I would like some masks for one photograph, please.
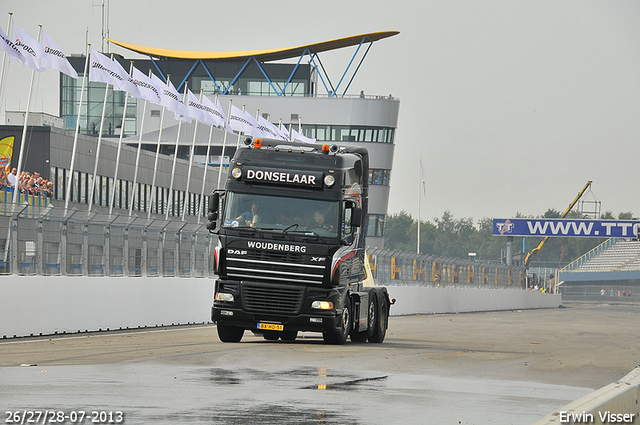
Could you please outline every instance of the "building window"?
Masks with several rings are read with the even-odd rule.
[[[393,137],[395,129],[389,128],[362,126],[342,126],[320,125],[303,125],[302,132],[305,137],[314,138],[318,141],[339,142],[357,142],[380,143],[393,143]]]
[[[371,169],[369,172],[369,185],[380,185],[389,186],[390,182],[390,178],[391,170],[375,169]]]
[[[367,236],[374,237],[381,237],[383,236],[385,217],[387,217],[383,214],[369,214],[368,219]]]
[[[79,125],[80,133],[97,136],[100,129],[104,101],[105,87],[107,91],[107,102],[102,130],[103,136],[118,135],[121,127],[126,93],[121,91],[114,91],[112,86],[94,82],[88,82],[84,92]],[[61,116],[64,122],[64,129],[74,131],[78,118],[78,107],[82,85],[82,74],[80,72],[77,80],[61,73],[61,95],[60,104]],[[136,134],[137,122],[137,99],[128,95],[125,124],[125,136],[131,136]]]

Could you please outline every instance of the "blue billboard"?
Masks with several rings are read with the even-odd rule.
[[[638,230],[640,227],[640,221],[624,220],[588,220],[566,219],[538,219],[514,218],[510,219],[493,219],[493,236],[553,237],[565,237],[634,238],[638,236]]]

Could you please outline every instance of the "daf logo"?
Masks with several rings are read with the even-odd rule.
[[[325,257],[312,257],[311,260],[313,262],[323,262],[325,259]]]
[[[229,254],[240,255],[246,255],[247,253],[247,251],[245,250],[240,250],[228,249],[227,253]]]

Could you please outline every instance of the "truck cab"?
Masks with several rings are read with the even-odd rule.
[[[364,287],[367,274],[365,251],[368,193],[368,154],[365,148],[286,144],[278,140],[247,138],[232,159],[225,189],[211,194],[207,228],[218,236],[218,245],[215,249],[215,271],[218,277],[215,283],[212,319],[216,323],[220,339],[225,342],[239,342],[247,329],[269,340],[294,341],[299,331],[321,332],[326,343],[343,344],[349,336],[355,341],[382,342],[386,332],[390,302],[386,287]]]

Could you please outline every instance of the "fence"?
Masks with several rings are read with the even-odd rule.
[[[52,276],[122,276],[213,277],[213,244],[218,239],[209,233],[204,224],[104,214],[56,209],[49,203],[46,207],[26,202],[16,206],[5,204],[0,209],[0,274]],[[367,251],[375,283],[389,285],[417,285],[447,287],[482,287],[526,289],[526,271],[523,267],[448,258],[372,248]]]
[[[378,283],[383,283],[389,285],[420,285],[444,287],[474,287],[526,289],[526,268],[518,266],[508,266],[503,264],[457,259],[382,249],[374,248],[368,250],[368,256],[374,280]]]
[[[20,205],[0,208],[0,274],[58,276],[161,276],[184,277],[208,277],[212,275],[212,236],[202,224],[114,215],[104,215],[93,212],[80,212],[76,210],[55,210],[51,204],[45,208],[26,202]]]

